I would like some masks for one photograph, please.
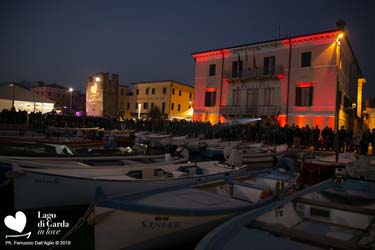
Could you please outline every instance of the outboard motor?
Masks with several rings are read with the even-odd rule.
[[[336,168],[334,174],[335,182],[339,183],[343,183],[346,176],[347,176],[347,172],[346,172],[345,168]]]

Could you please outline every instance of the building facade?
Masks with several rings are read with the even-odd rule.
[[[119,85],[118,98],[118,112],[120,117],[130,118],[131,116],[131,104],[133,101],[134,97],[133,97],[131,92],[130,91],[129,86],[125,85]]]
[[[335,127],[336,109],[339,114],[339,126],[354,127],[352,118],[361,116],[362,92],[362,86],[365,81],[345,33],[341,28],[330,31],[232,47],[195,53],[192,55],[195,61],[195,77],[194,120],[201,121],[209,121],[214,124],[227,121],[235,117],[267,117],[276,119],[281,126],[294,124],[324,127],[324,126]]]
[[[74,113],[78,111],[85,111],[85,97],[83,94],[76,90],[71,91],[67,88],[58,84],[50,84],[32,87],[30,91],[38,95],[49,99],[55,101],[55,110],[60,112],[67,113],[71,112]]]
[[[89,78],[86,85],[86,114],[90,116],[109,117],[118,115],[118,104],[119,82],[119,76],[116,74],[112,74],[100,72],[92,75]]]
[[[143,117],[147,117],[152,107],[157,106],[160,110],[164,118],[169,118],[187,111],[192,108],[194,95],[194,89],[192,86],[172,80],[166,80],[162,81],[138,82],[132,84],[133,95],[128,100],[129,105],[127,106],[134,117],[142,116]]]

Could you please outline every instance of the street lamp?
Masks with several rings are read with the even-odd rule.
[[[341,44],[340,39],[344,37],[344,33],[339,33],[336,39],[336,70],[337,68],[336,75],[336,96],[335,115],[335,129],[334,129],[336,134],[335,137],[335,149],[336,155],[335,160],[338,161],[339,147],[338,135],[339,127],[339,118],[340,102],[339,98],[341,95],[339,96],[339,73],[341,61],[341,53],[340,48],[341,50]]]
[[[16,109],[15,108],[15,84],[12,83],[8,85],[11,87],[12,87],[12,108]]]
[[[72,110],[72,94],[74,89],[70,87],[68,91],[69,93],[70,91],[70,106],[69,111],[71,114]]]

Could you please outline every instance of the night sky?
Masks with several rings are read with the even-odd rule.
[[[64,0],[59,1],[17,0],[1,0],[0,5],[0,82],[21,80],[54,82],[84,90],[87,77],[91,74],[99,71],[118,73],[122,84],[138,81],[145,81],[171,79],[193,85],[194,61],[191,56],[193,52],[267,40],[278,38],[278,25],[282,37],[301,34],[313,33],[336,28],[336,20],[342,19],[347,22],[347,34],[367,81],[365,88],[366,97],[375,98],[375,65],[372,60],[375,56],[374,0],[320,1],[218,1],[175,1],[140,1],[114,1],[110,0],[94,1]]]

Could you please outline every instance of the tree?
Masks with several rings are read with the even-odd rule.
[[[152,107],[151,108],[148,115],[149,115],[150,118],[154,120],[155,119],[160,119],[162,114],[161,115],[161,111],[159,107],[155,105]]]

